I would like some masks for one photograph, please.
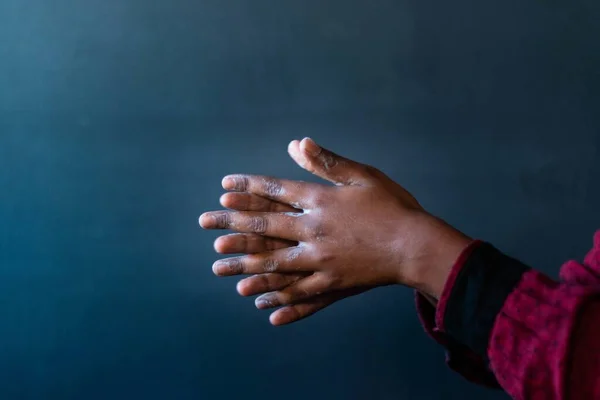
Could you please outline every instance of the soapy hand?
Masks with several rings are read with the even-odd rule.
[[[256,307],[263,309],[284,306],[271,315],[271,324],[280,325],[299,320],[341,299],[378,286],[398,284],[414,287],[435,298],[440,294],[450,267],[469,239],[440,220],[426,213],[413,196],[379,170],[347,159],[322,148],[309,138],[290,143],[288,151],[296,163],[310,172],[335,184],[335,186],[248,175],[230,175],[223,179],[223,188],[230,191],[221,198],[221,204],[230,210],[205,213],[200,218],[200,225],[206,229],[229,229],[239,233],[220,237],[215,243],[216,251],[224,254],[243,253],[247,255],[219,260],[212,267],[217,276],[254,275],[239,282],[238,291],[245,296],[266,293],[256,299]]]

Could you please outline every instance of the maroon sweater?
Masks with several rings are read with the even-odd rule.
[[[463,252],[455,264],[436,309],[418,293],[416,299],[418,313],[427,333],[446,348],[448,366],[469,380],[486,386],[503,389],[516,400],[600,399],[600,230],[595,235],[594,247],[581,263],[569,261],[562,266],[559,283],[502,253],[486,242],[474,241]]]

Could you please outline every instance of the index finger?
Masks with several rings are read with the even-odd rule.
[[[222,185],[225,190],[240,192],[248,192],[282,203],[287,204],[295,208],[302,209],[310,208],[313,205],[311,199],[319,192],[325,189],[325,186],[314,183],[281,179],[265,176],[237,174],[235,175],[229,175],[223,178]]]

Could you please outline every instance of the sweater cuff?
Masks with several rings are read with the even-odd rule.
[[[453,370],[461,375],[469,381],[495,389],[499,388],[498,382],[489,369],[486,361],[474,353],[465,346],[456,341],[444,332],[437,326],[436,319],[442,321],[445,312],[447,300],[457,276],[471,252],[478,246],[483,243],[480,241],[473,241],[464,249],[454,264],[451,270],[450,277],[447,281],[444,291],[440,299],[434,307],[426,298],[417,291],[415,291],[415,296],[417,312],[420,321],[426,333],[446,350],[446,363]]]
[[[439,329],[444,331],[455,340],[469,348],[477,354],[487,360],[488,342],[497,316],[500,312],[507,298],[513,291],[523,276],[530,268],[519,261],[505,255],[488,243],[482,242],[475,242],[462,253],[463,264],[458,263],[452,271],[440,299],[436,316],[436,324]]]
[[[435,331],[445,332],[445,321],[444,323],[448,302],[453,288],[460,273],[474,250],[481,246],[483,242],[479,240],[474,240],[463,250],[453,265],[437,304],[435,316]]]

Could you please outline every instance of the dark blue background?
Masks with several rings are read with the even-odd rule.
[[[309,135],[337,152],[380,167],[412,191],[427,208],[474,236],[489,240],[505,251],[553,275],[566,258],[582,258],[600,221],[600,46],[599,1],[461,0],[322,0],[316,1],[244,0],[0,0],[0,399],[389,399],[506,398],[469,384],[445,368],[441,349],[425,336],[415,317],[410,290],[389,287],[340,303],[300,324],[273,329],[251,301],[235,295],[235,280],[214,278],[211,271],[215,233],[200,231],[196,218],[204,211],[217,208],[221,176],[234,172],[262,173],[300,179],[312,179],[289,160],[285,150],[289,140]]]

